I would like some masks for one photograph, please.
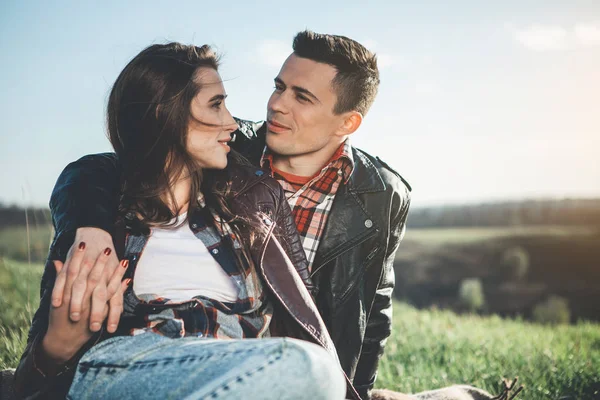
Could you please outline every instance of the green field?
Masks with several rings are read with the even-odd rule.
[[[404,303],[396,303],[394,310],[394,328],[381,365],[377,386],[407,392],[415,392],[460,383],[468,383],[495,393],[500,387],[500,378],[519,376],[526,389],[522,399],[557,399],[562,395],[572,395],[581,400],[598,398],[600,387],[600,325],[587,323],[568,326],[550,327],[492,317],[460,316],[448,311],[418,310]],[[25,344],[30,319],[37,306],[39,282],[42,266],[0,259],[0,369],[15,367]]]

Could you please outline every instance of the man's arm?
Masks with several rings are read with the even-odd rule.
[[[115,153],[102,153],[85,156],[76,161],[69,164],[63,171],[59,177],[51,195],[50,208],[57,237],[66,232],[75,232],[77,228],[86,227],[96,227],[112,233],[117,211],[120,188],[120,173],[117,159]]]
[[[403,194],[394,193],[395,199],[392,203],[392,210],[390,214],[390,232],[381,278],[378,285],[366,329],[361,352],[354,379],[354,385],[363,399],[368,399],[375,382],[377,374],[378,363],[383,353],[386,342],[391,333],[392,315],[392,294],[395,280],[393,267],[395,255],[404,233],[410,202],[410,194],[408,187]]]
[[[67,273],[59,275],[51,291],[53,307],[60,307],[63,302],[63,296],[69,300],[70,319],[75,322],[80,319],[87,284],[83,277],[94,265],[100,254],[108,248],[110,255],[107,264],[107,274],[112,275],[118,264],[117,254],[111,237],[117,212],[120,190],[119,165],[115,154],[103,153],[84,157],[68,165],[60,175],[51,196],[50,205],[55,232],[56,254],[52,254],[50,260],[66,260],[64,269]],[[110,300],[110,311],[108,321],[108,331],[113,333],[116,329],[121,313],[121,297],[113,296]],[[77,246],[83,243],[85,248],[84,256],[81,262],[70,262]]]

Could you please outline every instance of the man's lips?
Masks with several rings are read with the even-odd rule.
[[[280,133],[292,129],[282,124],[276,122],[272,120],[267,120],[267,126],[268,130],[276,133]]]

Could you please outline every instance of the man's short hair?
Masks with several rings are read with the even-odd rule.
[[[305,29],[296,35],[293,42],[293,50],[297,56],[333,66],[338,71],[332,82],[333,88],[337,95],[337,101],[333,111],[336,115],[350,111],[359,111],[364,117],[371,106],[377,94],[379,82],[379,74],[376,55],[357,42],[344,36],[317,33]]]

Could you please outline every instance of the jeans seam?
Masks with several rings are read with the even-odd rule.
[[[215,353],[213,354],[198,356],[188,356],[173,358],[164,358],[148,361],[136,361],[124,364],[105,363],[94,361],[88,361],[82,362],[78,365],[87,369],[115,368],[120,369],[125,369],[154,364],[163,364],[186,361],[196,361],[209,359],[218,356],[222,356],[222,353]],[[251,352],[253,352],[253,349],[246,349],[242,350],[239,350],[227,352],[227,354],[236,355]]]
[[[263,364],[250,370],[239,374],[224,382],[218,387],[213,390],[209,393],[202,397],[202,399],[218,399],[223,394],[227,395],[229,389],[229,385],[233,383],[240,383],[247,379],[251,379],[254,374],[263,370],[268,366],[271,365],[280,360],[288,353],[288,344],[287,340],[283,339],[275,352],[269,355]]]

